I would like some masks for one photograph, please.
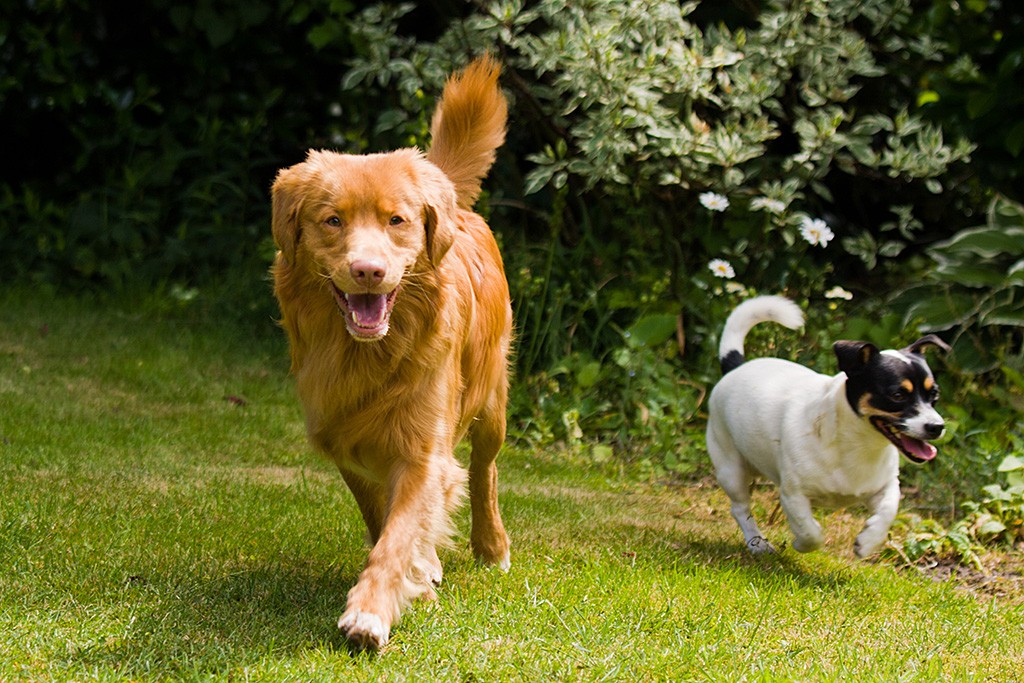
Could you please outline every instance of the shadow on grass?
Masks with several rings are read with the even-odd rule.
[[[816,551],[813,564],[801,559],[793,549],[781,548],[776,553],[755,556],[746,551],[741,543],[722,541],[692,534],[681,535],[680,551],[682,558],[698,565],[740,574],[754,583],[776,583],[780,578],[801,588],[823,588],[830,589],[842,586],[850,582],[853,574],[852,568],[848,567],[841,558],[829,556],[826,551]]]
[[[251,565],[219,576],[187,577],[179,582],[163,577],[132,577],[125,586],[125,602],[133,604],[131,619],[121,638],[110,638],[71,655],[68,664],[75,669],[109,669],[129,677],[184,679],[197,675],[238,671],[258,665],[273,669],[272,662],[299,662],[312,652],[347,653],[356,656],[335,627],[349,589],[357,578],[351,570],[334,567],[318,572],[316,567],[277,565]]]

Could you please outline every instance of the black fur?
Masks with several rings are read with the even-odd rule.
[[[874,345],[867,342],[837,341],[833,347],[839,363],[839,369],[847,374],[846,391],[847,400],[856,413],[860,415],[862,399],[867,396],[869,405],[876,410],[891,414],[900,414],[918,402],[934,405],[938,397],[938,387],[923,356],[915,352],[901,351],[903,359],[882,353]],[[922,348],[926,345],[940,346],[929,339],[921,345],[917,342],[909,348]],[[903,385],[904,380],[909,380],[913,388],[909,393]]]
[[[742,353],[734,349],[729,351],[726,355],[720,358],[720,364],[723,376],[729,372],[735,369],[744,363],[745,359]]]

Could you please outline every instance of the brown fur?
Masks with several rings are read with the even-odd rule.
[[[442,578],[435,547],[450,538],[449,516],[463,497],[467,474],[453,456],[455,444],[469,432],[472,444],[468,477],[472,512],[471,546],[479,560],[508,568],[508,540],[498,511],[495,458],[504,439],[508,357],[512,325],[508,290],[498,246],[485,222],[470,210],[505,132],[506,103],[497,85],[499,66],[483,57],[448,82],[431,125],[432,147],[426,156],[414,149],[361,156],[311,150],[305,162],[280,171],[273,187],[273,234],[279,249],[272,272],[310,441],[336,463],[360,507],[372,546],[366,566],[350,593],[339,626],[354,644],[375,649],[385,645],[391,625],[412,598],[434,596],[432,585]],[[354,293],[387,294],[397,288],[386,331],[372,340],[361,339],[341,306]],[[373,263],[380,282],[360,280],[363,262]]]

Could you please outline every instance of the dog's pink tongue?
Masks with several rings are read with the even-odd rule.
[[[901,435],[901,443],[905,450],[923,461],[929,461],[935,458],[937,454],[937,449],[931,444],[925,441],[913,438],[906,435]]]
[[[384,322],[387,311],[387,296],[382,294],[349,294],[348,299],[348,305],[355,323],[360,327],[371,328],[379,326]]]

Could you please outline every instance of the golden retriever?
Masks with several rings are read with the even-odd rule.
[[[509,353],[512,319],[508,288],[498,247],[485,221],[471,210],[505,135],[507,106],[498,84],[500,66],[485,56],[448,81],[431,124],[431,147],[425,155],[415,148],[362,156],[312,150],[304,162],[280,171],[272,187],[273,234],[278,250],[271,274],[290,346],[291,364],[312,444],[336,463],[362,511],[372,548],[337,625],[354,646],[377,650],[386,644],[392,625],[412,598],[433,599],[443,571],[435,547],[451,537],[449,516],[463,498],[467,474],[454,457],[454,446],[469,432],[472,447],[468,475],[472,517],[471,544],[478,561],[509,568],[509,543],[498,509],[496,457],[505,437]]]

